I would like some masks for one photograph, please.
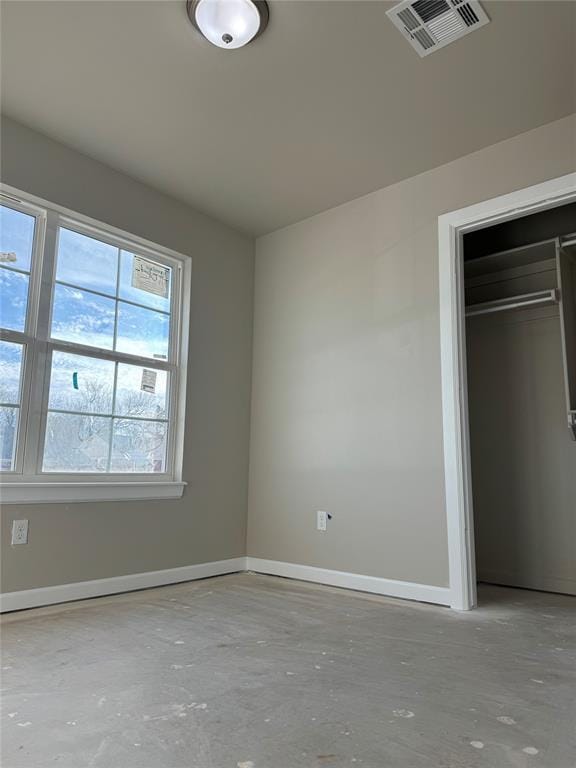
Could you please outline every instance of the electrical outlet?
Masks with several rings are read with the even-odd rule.
[[[11,545],[20,545],[28,543],[28,522],[27,518],[22,520],[13,520],[12,528],[12,532]]]
[[[317,530],[322,532],[326,532],[327,528],[328,517],[328,513],[324,511],[317,511]]]

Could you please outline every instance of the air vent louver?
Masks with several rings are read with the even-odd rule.
[[[446,0],[416,0],[412,5],[413,10],[416,12],[423,22],[428,22],[449,10],[449,6]]]
[[[442,17],[430,23],[429,28],[436,40],[441,41],[448,38],[452,38],[462,29],[462,23],[457,14],[453,12],[448,12],[450,13],[443,14]]]
[[[398,16],[406,27],[407,29],[412,30],[418,28],[420,25],[420,23],[409,9],[404,10],[399,12]]]
[[[479,20],[477,15],[468,3],[462,5],[457,8],[458,12],[468,27],[478,23]]]
[[[419,29],[414,32],[414,36],[418,41],[422,47],[422,48],[426,50],[433,47],[435,43],[433,39],[425,29]]]
[[[418,0],[405,0],[386,13],[422,58],[479,28],[488,23],[489,19],[478,0]]]

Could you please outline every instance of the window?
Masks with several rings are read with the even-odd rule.
[[[10,190],[0,197],[0,463],[3,502],[175,497],[182,494],[181,474],[190,264],[185,257],[59,208],[38,203]]]

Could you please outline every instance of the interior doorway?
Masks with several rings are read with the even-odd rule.
[[[546,582],[538,571],[530,573],[522,556],[511,557],[508,576],[490,574],[486,564],[491,561],[484,550],[477,564],[474,525],[474,499],[486,518],[479,528],[479,547],[498,531],[498,516],[511,500],[506,495],[510,489],[504,487],[505,470],[494,472],[494,455],[507,446],[478,446],[480,431],[488,441],[498,435],[498,415],[489,411],[490,419],[486,420],[477,401],[477,395],[487,383],[476,376],[486,368],[486,354],[490,360],[490,339],[494,343],[492,365],[506,354],[506,333],[512,338],[520,325],[508,324],[514,329],[503,333],[492,318],[527,308],[536,317],[543,316],[543,338],[527,345],[537,357],[531,362],[537,366],[550,353],[551,387],[558,389],[558,366],[562,367],[564,430],[576,430],[576,345],[574,341],[575,314],[572,286],[562,309],[561,269],[552,269],[551,248],[563,250],[562,264],[572,264],[570,231],[576,231],[576,223],[570,228],[576,201],[576,173],[442,216],[439,220],[440,285],[443,413],[451,604],[454,609],[469,610],[477,603],[477,573],[485,580],[518,582],[514,585],[563,591],[558,583]],[[472,356],[474,408],[470,411],[467,350],[467,304],[469,325],[476,323],[469,331],[475,341]],[[500,383],[505,382],[509,397],[526,371],[526,359],[516,372],[502,371]],[[538,214],[544,214],[556,229],[554,237],[539,238],[530,234],[533,227],[544,220]],[[549,337],[554,326],[552,310],[544,309],[558,305],[557,328],[562,337],[563,358],[559,360],[561,346],[555,347]],[[522,503],[519,482],[513,483],[511,492],[517,505]],[[544,387],[549,372],[538,369],[541,382],[534,380],[535,388]],[[493,563],[502,563],[502,546],[491,554]],[[480,485],[473,487],[475,476],[478,484],[487,482],[488,492],[479,493]],[[576,280],[576,268],[571,267],[565,280]],[[535,457],[527,454],[524,470],[528,471]],[[530,398],[516,410],[521,414],[530,404]],[[481,315],[492,316],[487,326],[480,321]],[[526,535],[526,520],[522,520],[520,536]],[[557,438],[557,424],[547,430]],[[491,386],[498,386],[499,376],[491,378]],[[544,239],[550,241],[544,250],[538,248]],[[529,497],[530,489],[523,488],[524,499]],[[472,461],[471,437],[476,445]],[[541,488],[554,483],[549,477]],[[520,299],[511,306],[510,296]],[[557,224],[563,217],[569,224]],[[549,407],[544,396],[543,408]],[[554,549],[553,535],[549,546]],[[523,238],[533,242],[518,242]]]
[[[467,234],[463,239],[468,402],[476,571],[478,583],[576,595],[576,202],[552,208]]]

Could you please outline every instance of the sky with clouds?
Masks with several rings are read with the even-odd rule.
[[[171,270],[157,266],[155,270],[165,282],[159,292],[142,288],[136,272],[147,263],[131,253],[69,229],[61,228],[59,232],[51,327],[51,338],[149,358],[152,372],[154,359],[166,360],[168,356]],[[24,332],[34,236],[34,217],[1,205],[0,210],[0,328]],[[114,387],[114,363],[55,351],[53,355],[49,407],[93,413],[112,413],[112,394]],[[166,418],[168,375],[160,370],[145,374],[145,367],[119,363],[114,414],[156,419]],[[0,342],[0,403],[17,405],[23,349],[19,344]],[[4,428],[9,421],[13,411],[4,408]],[[145,429],[124,421],[124,430]],[[0,435],[2,458],[7,451]]]

